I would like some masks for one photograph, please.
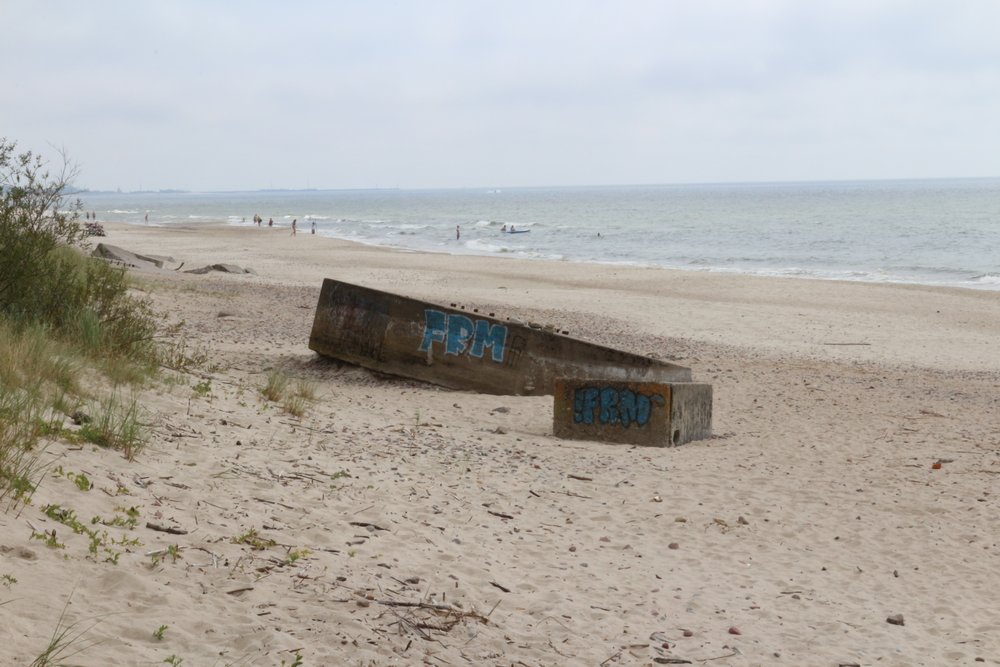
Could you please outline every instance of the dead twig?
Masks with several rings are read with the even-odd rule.
[[[389,529],[385,528],[373,523],[367,522],[350,521],[349,525],[360,527],[370,528],[374,530],[381,531],[388,531]]]
[[[158,524],[151,522],[146,522],[146,528],[156,531],[177,535],[183,535],[189,533],[186,529]]]

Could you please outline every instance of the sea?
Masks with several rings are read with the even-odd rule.
[[[255,214],[285,229],[297,218],[299,233],[308,236],[314,222],[318,235],[413,251],[608,264],[812,279],[947,286],[1000,291],[1000,179],[964,179],[720,184],[436,189],[300,190],[228,192],[82,192],[74,196],[100,220],[162,226],[220,223],[252,228]],[[503,233],[505,228],[525,233]]]

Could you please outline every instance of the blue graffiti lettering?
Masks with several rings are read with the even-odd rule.
[[[665,406],[665,400],[661,394],[647,395],[635,392],[627,388],[603,387],[584,387],[574,390],[574,423],[593,424],[595,420],[601,425],[621,425],[626,428],[633,424],[642,428],[649,422],[654,404],[660,406]]]
[[[423,338],[419,351],[425,352],[431,349],[433,342],[444,342],[446,334],[446,314],[440,311],[429,309],[425,309],[425,324]]]
[[[468,348],[471,340],[474,334],[474,326],[472,320],[466,316],[458,315],[452,315],[448,317],[448,330],[445,351],[448,354],[457,356],[463,354]]]
[[[425,309],[425,326],[419,351],[424,352],[430,351],[435,342],[444,343],[444,351],[446,355],[458,356],[467,353],[474,358],[482,358],[489,347],[492,361],[502,363],[504,359],[508,328],[501,324],[492,324],[487,320],[474,320],[464,315],[447,313],[433,309]]]
[[[585,388],[577,389],[574,396],[574,421],[577,423],[592,424],[594,411],[598,404],[598,397],[601,390],[591,387]]]
[[[470,354],[477,358],[482,358],[487,347],[491,348],[491,357],[494,362],[501,363],[503,360],[507,334],[507,327],[500,324],[491,324],[486,320],[477,320],[474,342]]]

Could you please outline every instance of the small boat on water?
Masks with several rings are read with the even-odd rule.
[[[531,231],[532,230],[520,230],[510,229],[502,233],[514,234],[527,233]]]

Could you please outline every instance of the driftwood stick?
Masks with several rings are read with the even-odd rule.
[[[186,529],[158,524],[151,522],[146,522],[146,528],[156,531],[177,535],[183,535],[189,533]]]

